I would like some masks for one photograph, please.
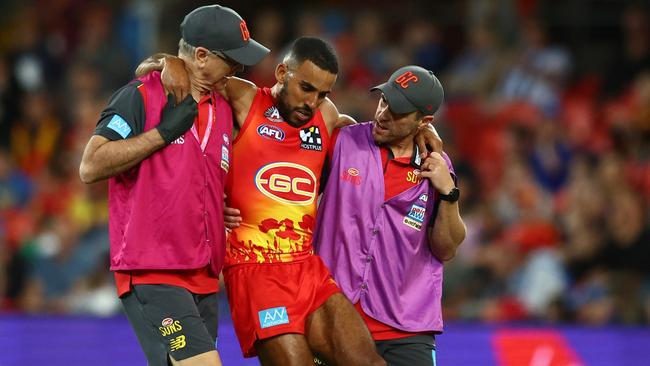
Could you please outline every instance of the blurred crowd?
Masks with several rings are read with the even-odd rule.
[[[643,2],[565,1],[559,10],[557,2],[537,0],[471,0],[406,4],[383,1],[348,3],[336,1],[313,5],[285,2],[275,7],[257,8],[246,2],[224,2],[246,18],[253,37],[274,51],[261,64],[244,71],[244,76],[265,87],[274,84],[273,70],[286,45],[300,34],[324,37],[335,45],[342,67],[332,98],[340,109],[361,121],[372,119],[378,98],[367,90],[385,80],[392,71],[406,64],[417,64],[435,71],[447,92],[444,107],[436,116],[436,125],[459,176],[462,213],[469,232],[455,259],[445,267],[444,315],[447,320],[573,322],[596,325],[613,323],[650,324],[650,8]],[[83,185],[76,172],[84,147],[111,92],[131,79],[138,62],[158,50],[175,54],[180,21],[186,12],[205,2],[140,0],[106,1],[5,1],[0,22],[0,312],[112,315],[121,312],[108,268],[107,183]]]

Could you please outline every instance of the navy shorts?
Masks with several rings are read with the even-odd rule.
[[[435,338],[433,335],[429,336],[425,335],[418,335],[410,337],[389,340],[375,341],[377,351],[382,358],[387,362],[388,366],[436,366],[435,343]],[[326,366],[326,363],[321,360],[317,357],[314,357],[314,366]]]

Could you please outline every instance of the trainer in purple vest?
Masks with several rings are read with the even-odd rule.
[[[401,330],[413,332],[442,331],[441,301],[443,268],[442,263],[432,255],[427,240],[427,227],[436,209],[436,191],[426,178],[417,185],[384,202],[384,181],[380,150],[373,141],[371,123],[363,123],[341,129],[334,148],[330,177],[319,208],[315,238],[316,252],[323,258],[345,295],[354,303],[359,301],[365,313],[375,319]],[[350,171],[356,174],[355,179],[349,179]],[[443,154],[451,171],[451,164],[447,156]]]

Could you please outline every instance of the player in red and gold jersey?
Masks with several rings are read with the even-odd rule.
[[[242,221],[229,235],[224,275],[234,324],[245,357],[258,354],[263,364],[308,364],[315,354],[335,364],[358,365],[372,363],[382,364],[383,360],[377,355],[366,329],[349,302],[341,293],[321,259],[313,254],[312,238],[321,173],[326,160],[330,133],[343,118],[328,98],[339,71],[336,56],[329,45],[317,38],[299,38],[276,71],[277,83],[270,89],[237,87],[245,83],[232,78],[226,88],[238,88],[235,93],[247,89],[251,97],[239,134],[234,142],[232,172],[228,192],[228,206],[239,208]],[[239,120],[244,116],[233,102]]]
[[[329,133],[320,110],[316,109],[305,114],[311,114],[311,118],[302,126],[295,126],[284,120],[275,104],[272,88],[258,88],[248,115],[234,144],[232,171],[227,189],[230,206],[239,208],[244,221],[229,235],[226,260],[228,266],[243,263],[265,263],[288,262],[303,260],[313,255],[312,244],[312,230],[314,225],[320,177],[329,145]]]

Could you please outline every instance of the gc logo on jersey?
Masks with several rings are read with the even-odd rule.
[[[258,190],[267,197],[279,202],[292,205],[308,205],[314,202],[317,195],[317,183],[315,175],[310,169],[298,164],[287,162],[275,162],[267,165],[259,169],[255,177],[255,183]]]
[[[300,135],[301,143],[300,147],[307,150],[322,151],[322,141],[320,132],[319,128],[315,126],[311,126],[300,130]]]
[[[258,127],[257,132],[259,135],[265,138],[274,140],[279,141],[283,141],[285,137],[285,132],[278,127],[272,125],[264,124]]]

